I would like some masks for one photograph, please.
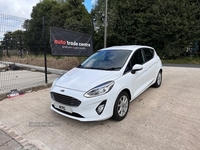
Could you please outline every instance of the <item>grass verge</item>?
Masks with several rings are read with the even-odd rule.
[[[63,56],[61,57],[48,55],[47,58],[47,67],[50,68],[60,69],[65,70],[69,70],[79,65],[82,60],[81,58],[73,57],[69,57]],[[33,55],[29,55],[21,58],[17,56],[15,56],[5,57],[5,56],[0,59],[3,61],[5,61],[17,63],[28,64],[38,66],[44,67],[44,57],[42,56],[37,56],[37,57]]]
[[[185,58],[175,59],[170,60],[168,59],[162,59],[162,63],[169,64],[196,64],[194,65],[199,64],[200,64],[200,57],[183,57]]]

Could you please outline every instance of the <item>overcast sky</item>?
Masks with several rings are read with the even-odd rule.
[[[24,18],[30,19],[30,15],[32,11],[33,6],[34,6],[41,0],[0,0],[0,13],[10,15],[12,15]],[[85,0],[85,2],[84,3],[88,11],[89,13],[92,7],[92,4],[94,4],[96,0]]]

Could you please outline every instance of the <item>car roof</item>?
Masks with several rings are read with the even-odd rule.
[[[140,48],[147,48],[154,49],[152,47],[140,45],[125,45],[121,46],[114,46],[106,48],[102,48],[101,50],[130,50],[134,51]]]

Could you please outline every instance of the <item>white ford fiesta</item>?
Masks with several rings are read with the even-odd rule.
[[[69,71],[59,78],[54,81],[50,92],[52,100],[51,105],[52,110],[64,116],[81,121],[95,121],[104,120],[113,117],[114,119],[119,121],[125,118],[129,109],[129,103],[150,86],[159,87],[162,81],[162,63],[156,52],[153,48],[148,46],[131,45],[129,46],[117,46],[101,49],[87,59],[77,67]]]

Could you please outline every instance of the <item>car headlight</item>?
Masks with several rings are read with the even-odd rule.
[[[110,81],[106,82],[93,88],[84,94],[85,97],[89,98],[105,94],[111,90],[114,84],[114,81]]]

